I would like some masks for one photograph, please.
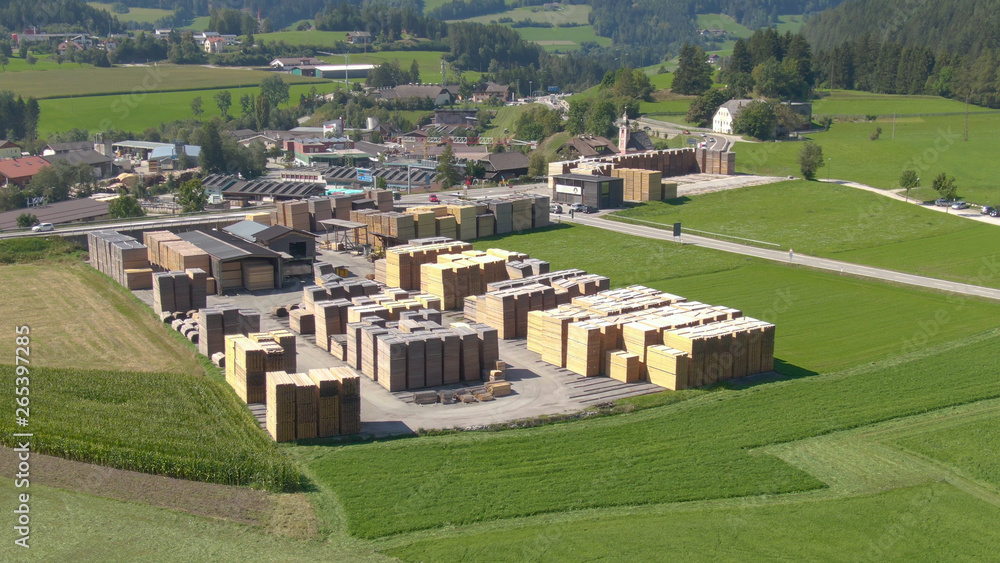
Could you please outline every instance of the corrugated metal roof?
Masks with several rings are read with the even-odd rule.
[[[17,217],[22,213],[27,212],[33,214],[43,223],[51,223],[55,225],[108,215],[108,201],[100,201],[88,198],[65,201],[28,209],[17,209],[0,214],[0,230],[17,229]]]
[[[249,242],[227,233],[219,231],[208,232],[196,230],[177,234],[179,238],[193,244],[211,256],[221,260],[230,260],[246,258],[267,258],[271,259],[280,258],[279,254],[253,243]]]
[[[255,234],[254,239],[259,243],[265,243],[290,233],[294,233],[306,237],[316,238],[316,235],[301,230],[295,229],[280,225],[273,225]]]
[[[245,220],[223,228],[223,230],[229,233],[249,241],[255,241],[255,235],[269,228],[269,225],[264,225],[255,221]]]

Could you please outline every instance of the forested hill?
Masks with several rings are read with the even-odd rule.
[[[850,0],[811,19],[802,31],[816,50],[829,50],[846,41],[853,41],[867,35],[875,35],[882,41],[896,42],[908,46],[923,46],[936,53],[943,51],[976,57],[986,50],[996,49],[1000,44],[1000,0],[959,0],[937,1],[899,0]]]

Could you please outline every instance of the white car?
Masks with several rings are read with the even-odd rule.
[[[34,232],[45,232],[54,231],[54,225],[51,223],[41,223],[34,226],[30,229]]]

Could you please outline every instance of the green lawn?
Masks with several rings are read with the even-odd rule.
[[[342,447],[306,446],[294,448],[294,454],[304,465],[308,476],[334,491],[346,510],[348,530],[356,536],[373,537],[416,530],[579,509],[785,493],[821,488],[821,481],[770,456],[750,454],[747,450],[1000,396],[1000,383],[988,358],[995,358],[1000,336],[995,331],[936,348],[924,348],[919,355],[876,362],[842,372],[701,395],[680,403],[619,416],[527,430],[456,434]],[[455,486],[471,476],[477,479],[480,487]],[[950,384],[940,382],[943,374],[948,372]]]
[[[658,90],[665,89],[669,89],[672,85],[674,74],[670,72],[660,74],[656,74],[658,67],[651,70],[650,82],[653,87]]]
[[[12,72],[22,72],[73,69],[93,69],[93,65],[87,64],[81,65],[67,62],[60,65],[51,59],[50,56],[36,56],[37,61],[34,66],[30,65],[23,59],[15,57],[10,57],[3,73],[0,73],[0,82],[6,84],[8,80],[14,81],[19,77],[13,76],[9,76],[5,73]],[[11,88],[4,86],[5,90]]]
[[[497,108],[489,108],[496,113],[489,123],[489,128],[484,132],[483,136],[490,137],[498,137],[513,136],[515,132],[515,127],[518,117],[527,110],[532,108],[532,105],[520,105],[516,106],[505,106]]]
[[[509,11],[470,18],[461,21],[477,22],[486,24],[504,17],[508,17],[515,21],[532,20],[536,22],[547,22],[555,25],[561,23],[576,23],[582,25],[588,25],[588,17],[592,8],[587,4],[564,4],[560,10],[549,11],[543,9],[539,6],[518,8]]]
[[[197,17],[193,19],[192,24],[185,29],[196,31],[204,31],[208,29],[209,24],[210,20],[210,16],[203,16],[201,17]]]
[[[155,92],[133,95],[129,94],[40,100],[41,113],[39,132],[44,134],[64,131],[75,128],[97,131],[112,128],[137,132],[149,127],[155,127],[165,122],[196,117],[191,113],[190,104],[195,97],[202,97],[204,113],[199,118],[204,119],[221,114],[213,97],[216,93],[226,90],[230,91],[233,105],[229,111],[230,115],[240,115],[239,98],[245,94],[257,95],[261,89],[257,87],[208,90],[196,90],[177,92]],[[290,86],[290,104],[297,104],[299,95],[309,91],[314,85],[321,94],[331,92],[335,87],[331,82],[320,84],[299,84]]]
[[[720,29],[741,38],[746,38],[752,36],[752,31],[735,21],[731,16],[724,14],[698,14],[696,23],[697,29]]]
[[[995,487],[1000,488],[1000,424],[994,412],[993,416],[983,417],[972,422],[935,429],[899,440],[899,445],[959,469],[967,476],[988,482]]]
[[[144,8],[130,7],[127,14],[116,13],[112,8],[112,4],[108,3],[88,2],[89,5],[95,9],[104,10],[116,17],[119,21],[124,22],[154,23],[158,20],[164,17],[170,16],[174,13],[170,10],[150,8]]]
[[[890,117],[895,113],[900,116],[907,114],[924,114],[965,112],[965,104],[960,101],[937,96],[917,95],[897,95],[841,90],[820,90],[821,97],[813,102],[813,115],[853,115],[857,116],[874,115]],[[996,111],[973,105],[969,105],[970,113],[996,113]]]
[[[602,46],[610,46],[612,42],[611,38],[597,36],[590,25],[575,27],[563,27],[544,28],[530,27],[516,28],[523,39],[535,42],[551,51],[568,51],[578,49],[583,42],[595,42]]]
[[[420,67],[420,74],[421,82],[432,84],[440,83],[442,78],[441,67],[441,58],[444,53],[437,51],[383,51],[365,54],[349,54],[349,63],[354,64],[376,64],[396,60],[404,71],[408,71],[414,59]],[[333,64],[343,64],[344,56],[322,56],[318,58]],[[480,73],[467,71],[462,74],[471,81],[478,80]],[[453,74],[449,74],[449,83],[456,83],[458,77]]]
[[[308,31],[285,31],[254,35],[256,42],[277,42],[281,41],[293,45],[303,45],[329,47],[335,46],[337,42],[343,42],[346,38],[347,32],[337,31],[329,31],[312,30]]]
[[[685,561],[784,560],[809,561],[854,561],[871,559],[917,561],[929,558],[960,560],[991,559],[1000,534],[992,524],[1000,515],[998,508],[946,484],[936,484],[853,498],[819,501],[802,501],[763,506],[732,503],[717,507],[697,507],[632,515],[584,516],[569,521],[531,522],[505,528],[502,533],[476,530],[456,538],[431,538],[388,551],[404,561],[504,561],[659,560],[667,553]]]
[[[55,68],[25,72],[16,72],[0,75],[3,87],[25,97],[32,96],[40,99],[105,94],[118,94],[138,92],[172,91],[232,87],[258,84],[270,74],[262,71],[226,68],[210,68],[201,66],[164,64],[147,66],[103,68],[97,68],[64,63],[61,69]],[[285,81],[291,83],[325,82],[320,79],[283,75]]]
[[[923,185],[928,186],[941,171],[955,177],[959,194],[973,203],[997,202],[1000,193],[991,167],[981,165],[990,161],[1000,148],[1000,114],[982,114],[969,117],[969,142],[963,142],[964,115],[918,118],[897,118],[894,139],[892,118],[881,119],[876,123],[834,123],[830,131],[808,132],[807,137],[823,148],[826,166],[819,170],[819,177],[851,180],[883,188],[896,188],[903,169],[916,169]],[[737,172],[783,176],[801,174],[797,159],[803,144],[796,142],[775,143],[737,143],[734,148],[737,155]],[[877,126],[882,128],[881,138],[871,142],[870,136]]]
[[[1000,228],[948,214],[944,214],[861,190],[827,183],[790,181],[705,194],[671,202],[652,202],[617,213],[621,217],[656,223],[669,230],[676,221],[691,229],[777,244],[783,249],[793,248],[797,253],[815,255],[911,273],[1000,288],[1000,267],[983,249],[1000,246]],[[728,213],[723,210],[741,210],[737,213]]]

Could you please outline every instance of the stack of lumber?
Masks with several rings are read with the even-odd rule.
[[[527,259],[507,262],[506,268],[509,279],[523,279],[532,276],[550,273],[550,266],[549,262],[538,259],[532,259]]]
[[[274,289],[275,285],[274,277],[275,275],[274,267],[269,261],[263,260],[242,260],[242,284],[244,288],[250,291],[268,290]]]
[[[450,329],[432,321],[418,321],[410,317],[398,323],[387,322],[380,326],[369,319],[349,324],[347,342],[347,361],[349,366],[354,367],[392,392],[453,384],[463,381],[479,381],[484,369],[494,369],[499,353],[496,330],[482,325],[455,324]]]
[[[449,205],[447,208],[450,215],[455,217],[457,233],[455,238],[462,240],[471,240],[476,238],[478,230],[477,219],[477,205]]]
[[[377,210],[381,212],[388,212],[393,210],[394,202],[393,192],[390,190],[365,190],[364,197],[373,201]]]
[[[131,290],[152,289],[152,276],[153,270],[148,259],[148,249],[146,245],[129,236],[112,231],[88,232],[89,257],[91,266],[112,278],[121,285]]]
[[[323,229],[319,222],[325,220],[332,219],[333,215],[332,206],[330,198],[324,197],[312,198],[307,200],[307,206],[310,217],[310,226],[312,231],[317,231]]]
[[[307,311],[306,309],[301,308],[289,311],[289,321],[290,329],[296,333],[306,335],[315,333],[315,318],[313,313]]]
[[[507,200],[494,200],[487,203],[488,208],[494,216],[495,224],[495,234],[506,234],[512,232],[513,228],[512,218],[513,210],[513,205],[511,201]]]
[[[662,183],[662,173],[658,171],[627,168],[615,168],[611,170],[611,176],[623,179],[623,200],[637,202],[644,201],[656,201],[664,199]]]
[[[486,255],[469,255],[464,254],[438,254],[438,262],[433,264],[422,264],[420,268],[421,288],[423,292],[440,297],[444,309],[459,309],[467,297],[484,293],[488,284],[507,279],[507,273],[503,259]]]
[[[477,238],[487,237],[495,234],[495,217],[490,213],[486,213],[477,215]]]
[[[627,382],[643,379],[669,389],[684,389],[773,370],[775,325],[742,316],[740,310],[687,301],[680,297],[639,285],[576,298],[555,308],[530,313],[527,334],[527,349],[542,355],[542,360],[568,369],[583,376],[608,375]]]
[[[230,261],[228,262],[222,262],[220,278],[217,281],[221,289],[235,289],[243,286],[242,261]]]
[[[162,266],[166,263],[166,250],[162,246],[163,243],[181,240],[179,236],[169,231],[145,231],[143,234],[143,243],[147,246],[148,260],[151,264]]]
[[[225,341],[225,358],[226,380],[234,389],[241,400],[248,404],[259,403],[264,403],[267,392],[266,375],[267,356],[264,347],[243,335],[228,335]]]
[[[458,230],[456,218],[451,215],[444,215],[435,217],[436,229],[436,236],[445,237],[454,239],[458,238]]]
[[[593,294],[608,286],[609,282],[608,278],[589,274],[581,270],[566,270],[539,274],[523,278],[489,283],[487,287],[488,291],[483,296],[466,298],[463,303],[465,318],[494,327],[498,330],[502,339],[507,339],[528,336],[529,312],[549,309],[569,302],[573,296]]]
[[[161,261],[157,264],[164,269],[172,271],[181,271],[192,268],[201,268],[207,272],[211,272],[211,260],[209,255],[204,251],[190,242],[178,240],[176,241],[166,241],[160,243],[160,255]]]
[[[258,212],[256,213],[249,213],[245,215],[245,220],[253,221],[261,224],[271,226],[270,217],[270,213],[266,212]]]
[[[318,387],[307,374],[297,373],[287,373],[295,383],[295,439],[308,439],[317,437],[318,429],[318,401],[317,397]]]
[[[533,199],[521,198],[512,200],[512,211],[511,216],[512,230],[516,232],[519,231],[530,230],[533,225]]]
[[[223,312],[218,309],[201,308],[199,312],[198,320],[199,336],[199,352],[203,355],[210,357],[216,353],[225,351],[225,329]]]
[[[424,238],[436,236],[437,230],[436,216],[434,211],[423,208],[411,208],[405,212],[413,216],[415,236],[414,238]]]
[[[330,348],[330,337],[335,334],[343,334],[345,329],[348,316],[348,309],[352,302],[344,298],[317,302],[314,305],[316,344],[328,352]]]
[[[281,442],[295,440],[297,427],[296,423],[297,401],[298,396],[296,380],[285,371],[275,371],[266,373],[266,429],[275,441]]]
[[[310,205],[307,201],[280,201],[276,202],[277,212],[277,224],[291,228],[306,231],[312,230],[311,226]]]
[[[360,395],[360,378],[354,370],[344,367],[329,368],[309,370],[308,376],[316,386],[316,394],[318,417],[317,437],[356,434],[361,430]]]
[[[472,244],[458,240],[434,244],[406,245],[392,247],[386,250],[386,278],[383,282],[392,287],[397,287],[410,290],[421,288],[421,280],[420,265],[427,263],[436,263],[439,254],[454,254],[472,250]]]
[[[207,304],[207,298],[205,286],[206,275],[203,270],[195,268],[184,272],[159,272],[152,275],[152,282],[154,310],[158,314],[163,312],[182,311],[205,308]]]

